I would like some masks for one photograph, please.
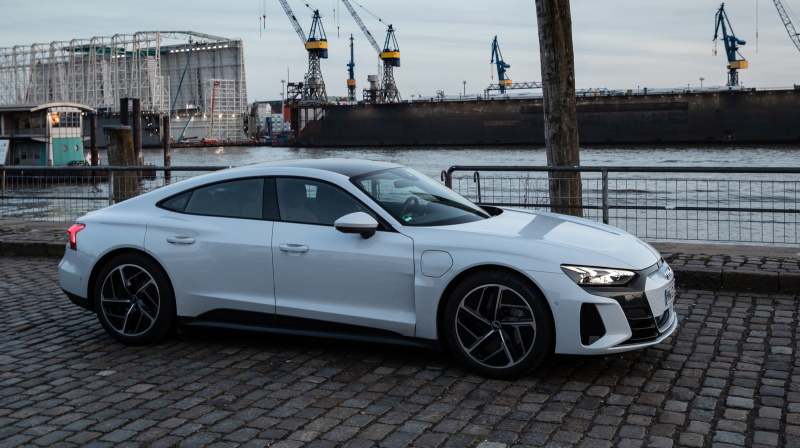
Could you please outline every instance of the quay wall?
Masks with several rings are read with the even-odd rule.
[[[582,144],[627,143],[703,143],[707,142],[780,143],[800,142],[800,90],[760,90],[663,94],[577,97],[577,106],[580,140]],[[544,127],[542,98],[460,101],[422,102],[370,105],[339,105],[326,107],[322,119],[310,122],[296,135],[294,146],[379,146],[544,144]]]

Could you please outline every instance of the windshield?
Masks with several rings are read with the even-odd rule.
[[[352,178],[353,183],[372,198],[385,210],[401,223],[410,226],[435,226],[456,224],[476,221],[489,218],[489,214],[479,207],[451,190],[417,171],[407,168],[394,168]]]

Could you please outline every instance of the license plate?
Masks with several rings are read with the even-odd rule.
[[[674,301],[676,293],[674,284],[668,287],[664,292],[664,302],[666,307],[667,307]]]

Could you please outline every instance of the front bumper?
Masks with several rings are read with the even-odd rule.
[[[537,276],[539,285],[550,303],[556,326],[556,353],[565,354],[594,355],[628,351],[658,344],[671,335],[677,327],[678,319],[674,311],[674,280],[671,269],[662,259],[658,264],[637,272],[637,276],[632,283],[624,287],[580,287],[564,275]]]

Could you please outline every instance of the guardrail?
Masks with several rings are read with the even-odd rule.
[[[550,199],[548,173],[581,172],[582,213],[584,217],[612,225],[649,240],[671,240],[771,244],[800,244],[800,168],[712,168],[690,167],[542,167],[514,166],[454,166],[441,174],[444,184],[479,204],[549,210],[552,206],[569,207],[559,203],[560,198]],[[467,176],[456,176],[458,172],[470,172]]]
[[[559,198],[550,199],[548,172],[580,172],[581,178],[582,216],[609,224],[651,241],[672,240],[793,245],[800,243],[800,168],[610,167],[561,167],[481,166],[454,166],[442,173],[442,180],[446,185],[474,202],[489,205],[546,210],[559,205]],[[194,166],[164,167],[160,166],[118,167],[97,167],[0,167],[0,218],[42,221],[70,221],[90,211],[107,206],[132,195],[144,193],[185,178],[229,167],[225,166]]]
[[[115,203],[138,194],[142,194],[186,178],[213,171],[229,168],[229,166],[181,166],[177,167],[145,166],[131,167],[89,166],[51,167],[27,166],[0,166],[0,218],[39,221],[71,221],[86,213]]]

